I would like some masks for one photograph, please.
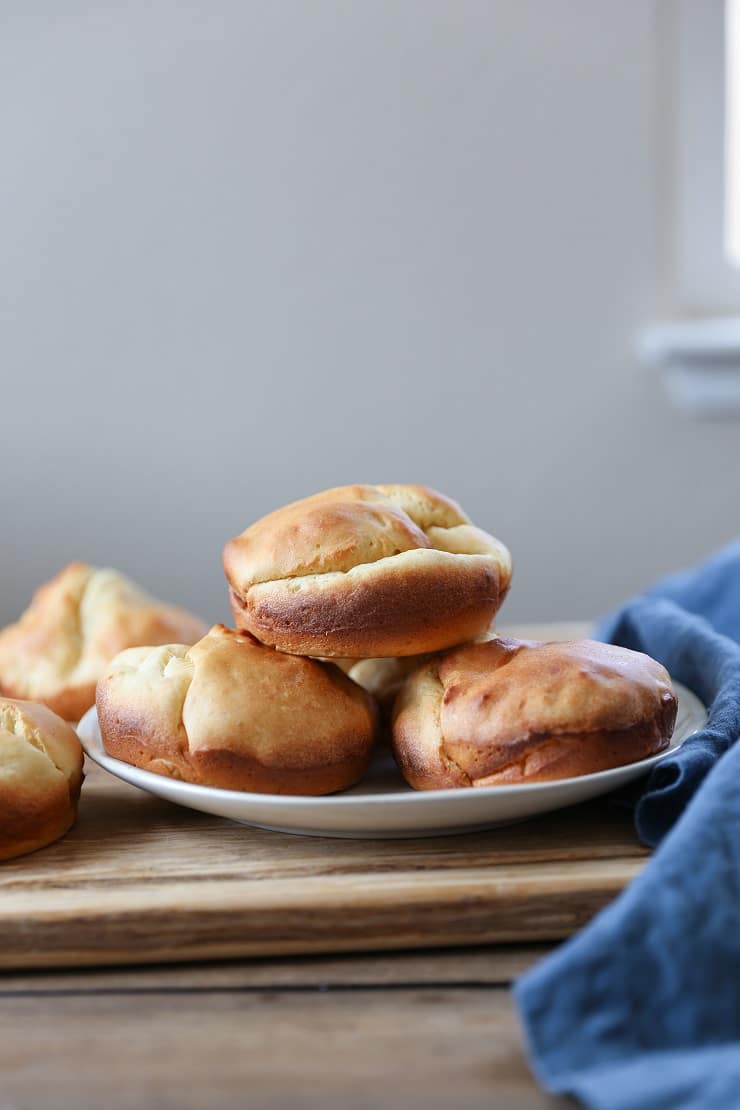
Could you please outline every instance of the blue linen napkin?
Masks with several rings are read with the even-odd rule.
[[[516,982],[515,996],[526,1033],[532,1067],[543,1086],[554,1093],[572,1094],[593,1110],[729,1110],[740,1105],[740,745],[735,745],[740,729],[740,543],[721,552],[694,571],[668,578],[601,624],[598,635],[656,656],[678,680],[695,690],[710,709],[706,727],[651,772],[634,813],[639,835],[659,848],[636,880],[583,930]]]

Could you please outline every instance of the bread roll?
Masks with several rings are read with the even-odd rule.
[[[399,690],[408,676],[428,659],[428,655],[377,659],[343,660],[340,664],[344,672],[355,682],[367,691],[378,703],[384,715],[389,714]]]
[[[360,779],[367,767],[374,741],[376,713],[372,699],[334,665],[279,653],[253,639],[249,634],[216,626],[193,647],[177,645],[130,649],[117,656],[98,685],[97,706],[103,744],[110,755],[147,770],[194,783],[244,791],[317,795],[348,788]]]
[[[393,752],[404,777],[416,789],[481,786],[543,781],[583,775],[639,760],[667,747],[675,722],[677,703],[665,668],[648,656],[619,647],[591,641],[548,643],[495,639],[488,642],[463,646],[431,660],[411,675],[402,688],[393,709]]]
[[[83,752],[76,734],[70,726],[46,707],[36,703],[0,698],[0,859],[8,859],[41,848],[65,834],[74,822],[82,782]]]
[[[333,489],[294,503],[263,518],[225,545],[224,562],[236,624],[281,651],[317,657],[364,658],[419,655],[473,639],[487,629],[504,598],[511,578],[511,559],[504,545],[473,525],[455,502],[426,487],[405,485],[356,485]]]
[[[112,658],[124,648],[142,644],[159,644],[174,641],[194,642],[205,633],[207,626],[184,610],[156,601],[115,570],[95,568],[79,562],[68,565],[35,593],[30,606],[18,622],[0,631],[0,693],[12,697],[42,701],[66,720],[76,721],[94,704],[96,683]]]

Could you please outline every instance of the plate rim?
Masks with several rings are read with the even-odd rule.
[[[332,809],[355,808],[362,804],[381,805],[385,808],[408,804],[431,805],[452,798],[473,797],[480,800],[490,797],[513,797],[554,792],[573,784],[598,784],[627,771],[640,767],[647,770],[676,752],[706,723],[708,712],[701,700],[692,690],[676,680],[671,680],[681,700],[688,702],[692,713],[704,716],[704,721],[674,743],[673,738],[664,750],[640,760],[584,775],[538,782],[463,788],[458,787],[430,790],[403,789],[367,794],[353,794],[346,792],[324,795],[293,795],[242,791],[192,783],[157,774],[111,756],[93,736],[97,722],[97,710],[95,704],[81,717],[76,729],[85,754],[105,770],[131,784],[146,790],[146,785],[133,781],[129,776],[141,776],[155,788],[166,784],[185,798],[222,797],[225,802],[239,800],[245,804],[269,804],[279,810],[290,810],[298,808],[322,809],[329,805]]]

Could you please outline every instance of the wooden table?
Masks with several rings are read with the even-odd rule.
[[[535,1108],[570,1104],[542,1094],[529,1074],[508,990],[510,979],[540,955],[541,948],[434,951],[417,954],[274,960],[142,969],[6,974],[0,980],[0,1105],[5,1110],[45,1110],[49,1108],[177,1108],[278,1107],[355,1108],[386,1107],[433,1108],[470,1107]]]
[[[590,844],[606,876],[596,898],[572,902],[576,909],[549,917],[538,932],[535,916],[522,916],[527,943],[517,943],[508,923],[505,943],[487,944],[480,924],[469,934],[477,943],[448,947],[440,930],[445,919],[430,914],[430,933],[400,932],[396,942],[383,919],[363,952],[362,937],[340,927],[321,936],[324,918],[284,935],[275,925],[277,951],[298,951],[309,939],[316,954],[221,960],[241,951],[271,951],[254,947],[253,916],[238,917],[239,899],[222,932],[198,929],[198,920],[207,911],[189,879],[210,866],[240,891],[239,860],[252,859],[251,889],[268,890],[310,863],[319,873],[329,858],[337,871],[337,845],[342,845],[344,873],[393,856],[391,842],[344,842],[296,838],[244,828],[168,805],[93,769],[85,786],[78,825],[61,843],[0,870],[0,963],[0,1109],[84,1108],[355,1107],[475,1107],[532,1108],[570,1104],[542,1094],[529,1072],[509,991],[510,981],[599,908],[642,866],[645,856],[625,815],[612,808],[606,822],[588,805],[515,827],[499,849],[492,833],[484,834],[476,852],[478,878],[490,869],[489,892],[517,888],[516,869],[535,864],[566,876],[582,865],[583,844]],[[436,852],[451,874],[468,837],[398,843],[403,874],[417,873],[427,882]],[[128,886],[161,898],[156,940],[143,927],[141,915],[126,915],[119,892]],[[156,854],[165,843],[176,856],[185,875],[164,875]],[[276,875],[263,863],[273,845]],[[167,887],[179,893],[165,913]],[[135,840],[132,856],[122,855],[123,847]]]

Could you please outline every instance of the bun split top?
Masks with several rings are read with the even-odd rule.
[[[497,785],[550,780],[586,774],[630,763],[666,748],[675,724],[677,704],[667,671],[651,657],[624,648],[591,641],[548,643],[495,639],[488,642],[463,646],[427,662],[409,677],[398,695],[393,712],[393,747],[399,767],[409,784],[419,789]]]
[[[236,625],[281,651],[308,656],[349,658],[400,657],[440,650],[477,637],[488,629],[506,594],[511,578],[511,558],[504,544],[473,525],[455,502],[422,485],[355,485],[328,490],[270,513],[226,544],[223,564],[231,589],[231,601]]]
[[[325,794],[352,786],[365,773],[374,742],[376,713],[371,697],[334,665],[280,653],[257,642],[249,634],[216,626],[194,646],[174,645],[126,650],[116,657],[97,687],[97,707],[103,745],[110,754],[140,768],[190,782],[236,790],[291,794]]]
[[[76,721],[94,704],[96,684],[110,660],[120,651],[130,646],[181,641],[192,643],[203,635],[208,628],[200,620],[184,610],[156,601],[119,572],[109,568],[97,568],[79,562],[70,564],[35,592],[30,606],[18,622],[0,631],[0,694],[43,702],[66,720]]]

